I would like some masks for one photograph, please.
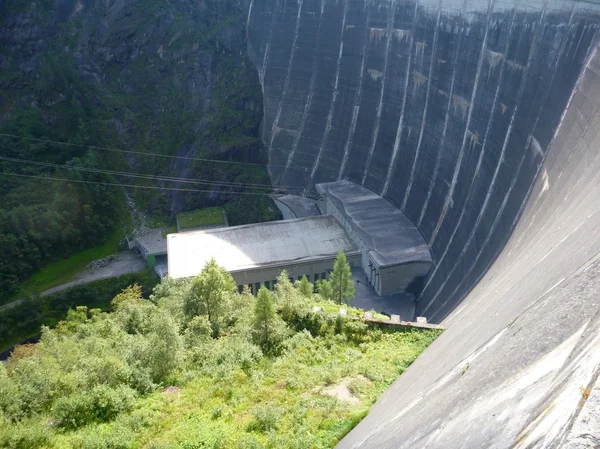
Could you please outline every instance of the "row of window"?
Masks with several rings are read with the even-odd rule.
[[[305,275],[309,281],[314,283],[320,280],[327,280],[327,272],[318,273],[313,275],[311,280],[311,275]],[[257,293],[261,286],[261,282],[257,282],[253,284],[247,284],[248,288],[252,291],[253,295]],[[272,280],[268,281],[264,281],[262,284],[269,290],[273,290],[276,284],[277,284],[277,280]],[[301,275],[296,278],[292,277],[289,278],[292,283],[296,280],[301,280],[303,276]],[[244,285],[238,285],[238,289],[240,293],[244,290]]]

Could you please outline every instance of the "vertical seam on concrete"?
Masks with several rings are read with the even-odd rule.
[[[510,44],[510,40],[514,29],[514,23],[519,1],[517,0],[512,15],[509,35],[505,46],[504,53],[497,86],[482,146],[477,166],[471,184],[468,197],[464,205],[457,223],[442,255],[437,262],[436,265],[420,295],[416,302],[420,302],[424,293],[430,284],[433,278],[437,272],[442,262],[445,258],[464,217],[466,211],[466,207],[470,200],[474,191],[474,187],[478,179],[478,175],[483,159],[495,113],[498,98],[504,76],[505,60]],[[445,281],[441,288],[445,285]]]
[[[529,76],[529,71],[535,52],[540,34],[546,10],[547,3],[545,1],[540,18],[537,31],[532,44],[526,70],[524,74],[524,80],[521,84],[517,102],[506,134],[500,159],[498,163],[485,201],[472,232],[469,242],[465,245],[465,249],[461,254],[461,258],[464,253],[476,231],[479,226],[482,217],[489,203],[489,199],[499,171],[503,163],[506,148],[509,140],[516,115],[520,105]],[[432,316],[432,318],[445,306],[464,283],[473,270],[479,260],[482,253],[494,232],[499,218],[502,214],[514,186],[519,176],[525,157],[524,153],[512,181],[500,207],[497,212],[496,217],[484,241],[480,247],[478,254],[463,278],[451,293],[447,297],[446,301],[442,304]],[[431,305],[431,301],[426,309]],[[435,297],[439,294],[439,290]]]
[[[365,28],[365,34],[359,78],[357,92],[355,96],[355,102],[351,124],[346,143],[344,153],[337,180],[341,180],[346,167],[356,127],[358,116],[360,109],[360,104],[362,100],[362,91],[363,77],[368,49],[368,44],[367,46],[370,17],[370,3],[368,0],[364,2],[367,9]]]
[[[344,0],[344,10],[342,22],[340,43],[336,71],[334,87],[334,91],[330,105],[325,131],[323,138],[322,138],[320,147],[312,169],[309,181],[304,191],[304,196],[312,184],[322,156],[323,151],[329,136],[332,126],[333,114],[339,93],[339,78],[341,70],[341,62],[344,45],[344,41],[343,43],[347,15],[349,0]]]
[[[387,75],[389,60],[389,54],[394,22],[395,6],[395,0],[390,0],[390,16],[388,20],[386,48],[384,59],[384,67],[380,92],[379,101],[376,117],[376,123],[373,131],[372,140],[364,170],[361,184],[364,185],[366,180],[372,158],[378,138],[382,112]]]
[[[283,90],[279,101],[276,116],[272,125],[270,142],[268,150],[269,156],[269,160],[271,160],[272,149],[275,136],[275,131],[278,126],[282,108],[283,101],[289,88],[291,73],[291,69],[296,50],[301,18],[302,7],[304,0],[298,0],[298,9],[295,32],[290,54],[290,58]]]
[[[544,295],[548,294],[551,291],[556,287],[561,284],[567,279],[574,274],[581,270],[581,266],[582,267],[589,263],[589,259],[588,261],[582,265],[575,271],[565,278],[564,278],[557,284],[549,290],[544,293]],[[580,135],[575,146],[574,145],[575,150],[579,148],[580,145],[583,140],[583,137],[589,128],[591,122],[588,122],[585,127],[584,131]],[[487,270],[480,274],[476,280],[475,285],[485,276]],[[530,186],[527,193],[526,198],[530,195],[531,191],[536,184],[534,181]],[[537,174],[538,176],[540,170],[543,166],[543,162],[536,172],[536,177],[534,177],[534,180],[537,179]],[[516,223],[519,216],[519,213],[513,222],[511,229],[513,228]],[[569,106],[573,95],[577,89],[574,89],[568,104]],[[595,108],[594,114],[598,113],[600,110],[599,108]],[[522,209],[526,203],[526,201],[521,204]],[[563,117],[568,109],[568,106],[563,113]],[[558,127],[555,133],[555,137],[558,133]],[[547,151],[544,157],[544,161],[546,156],[548,152]],[[578,227],[579,227],[584,223],[582,222]],[[577,85],[580,83],[578,81]],[[582,76],[580,79],[584,77]],[[579,184],[579,180],[577,184]],[[547,257],[547,253],[545,257]],[[524,231],[527,232],[527,230]]]
[[[392,155],[389,166],[387,176],[382,193],[382,197],[386,195],[389,188],[390,181],[395,171],[395,169],[397,158],[401,144],[406,102],[412,60],[412,56],[414,37],[416,26],[417,13],[419,2],[415,0],[415,7],[411,31],[409,49],[409,55],[405,77],[404,91],[400,117],[397,130]]]
[[[454,60],[453,71],[448,99],[448,102],[441,141],[437,153],[433,176],[430,183],[425,202],[424,203],[416,226],[420,228],[423,219],[427,211],[433,190],[437,181],[441,159],[441,155],[443,151],[449,121],[450,111],[454,89],[456,74],[456,70],[458,63],[458,59],[460,51],[460,45],[462,41],[462,34],[460,34],[458,39],[456,53]],[[463,4],[463,10],[466,10],[466,0]]]
[[[251,0],[248,13],[246,24],[246,42],[248,51],[249,51],[250,45],[249,32],[249,28],[252,14],[254,2],[254,0]]]
[[[577,84],[573,89],[567,103],[567,105],[561,115],[561,118],[553,136],[552,140],[548,146],[536,171],[533,181],[530,185],[517,214],[511,225],[511,229],[513,229],[518,219],[521,215],[526,204],[530,197],[531,192],[542,168],[549,150],[562,124],[563,119],[575,93]],[[544,105],[548,97],[549,91],[552,86],[555,77],[558,70],[558,66],[562,57],[563,57],[567,42],[569,41],[568,34],[561,46],[561,48],[557,57],[555,69],[553,72],[549,85],[549,89],[545,93]],[[571,28],[576,7],[580,0],[575,0],[571,12],[568,24],[568,29]],[[541,112],[543,109],[543,105],[540,112],[537,117],[531,132],[531,136],[533,137],[541,116]],[[582,72],[584,74],[587,59]],[[546,198],[544,198],[541,204],[545,203]],[[569,47],[569,50],[572,46],[572,41]]]
[[[289,154],[285,169],[283,175],[283,179],[285,180],[289,167],[295,155],[302,133],[303,133],[307,117],[312,104],[312,100],[314,95],[314,91],[317,69],[317,58],[321,35],[324,7],[325,0],[321,0],[321,6],[318,30],[317,33],[317,42],[315,48],[311,78],[309,85],[309,90],[300,125],[294,138],[291,151]]]
[[[480,56],[478,63],[470,105],[462,143],[451,184],[445,200],[444,205],[436,226],[430,239],[429,245],[432,246],[436,239],[439,231],[447,213],[452,199],[462,164],[467,137],[470,131],[469,129],[479,85],[480,74],[487,46],[487,42],[494,3],[494,0],[490,0],[488,6],[486,28]]]
[[[439,34],[439,27],[441,19],[442,3],[440,0],[433,41],[427,88],[422,120],[420,133],[418,142],[409,179],[409,181],[401,209],[404,210],[411,192],[414,179],[414,174],[418,163],[424,130],[427,117],[429,97],[430,95],[431,80],[433,71],[437,41]],[[490,0],[491,3],[494,0]]]
[[[271,23],[269,34],[265,48],[265,52],[263,56],[262,66],[257,68],[259,78],[259,82],[261,86],[262,96],[263,100],[265,97],[265,75],[272,38],[276,15],[276,9],[272,12]],[[267,147],[267,171],[271,180],[272,178],[270,151]],[[264,132],[266,124],[266,110],[263,103],[262,133],[264,138],[261,139],[265,145],[264,137]],[[250,11],[247,26],[247,37],[248,41],[247,45],[250,46],[249,32],[250,16]]]

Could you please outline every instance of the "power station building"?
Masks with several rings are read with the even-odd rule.
[[[327,278],[339,251],[343,250],[347,257],[349,264],[359,266],[361,254],[356,245],[336,220],[330,216],[311,217],[173,234],[167,236],[169,275],[174,278],[185,278],[197,275],[209,260],[213,258],[231,273],[239,288],[248,285],[255,294],[262,284],[271,290],[283,269],[287,270],[293,281],[305,275],[312,282]]]
[[[322,214],[335,217],[356,245],[361,253],[360,263],[369,282],[379,295],[383,296],[418,289],[420,282],[428,273],[432,264],[431,253],[421,234],[404,213],[380,196],[365,188],[346,180],[316,185],[319,196],[318,206]]]
[[[323,215],[262,223],[173,234],[167,237],[169,275],[175,279],[196,276],[212,257],[230,272],[240,289],[247,284],[254,293],[263,285],[271,289],[282,270],[286,269],[293,281],[305,275],[312,282],[327,278],[339,251],[343,250],[350,266],[363,267],[366,282],[381,296],[411,291],[427,275],[432,263],[430,251],[418,230],[402,212],[386,200],[365,188],[346,180],[337,182],[317,184],[319,199],[316,204]],[[281,198],[288,203],[295,199]]]

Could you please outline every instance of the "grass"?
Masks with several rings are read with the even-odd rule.
[[[165,215],[152,215],[149,219],[147,224],[149,228],[155,229],[158,228],[164,227],[168,227],[172,225],[172,221]]]
[[[202,227],[225,225],[224,213],[224,209],[220,207],[211,207],[188,212],[177,214],[177,219],[181,229],[197,228]]]
[[[169,224],[162,234],[164,238],[166,238],[168,234],[178,233],[177,232],[177,226],[174,224]]]
[[[76,447],[78,441],[93,439],[95,435],[101,435],[108,440],[118,438],[123,447],[168,448],[261,448],[265,447],[288,448],[332,448],[367,414],[371,406],[392,383],[438,335],[437,331],[370,332],[368,341],[357,345],[331,336],[312,338],[302,334],[296,341],[296,346],[277,359],[263,358],[256,368],[244,370],[236,368],[221,375],[213,374],[196,375],[178,388],[164,389],[139,400],[132,411],[122,415],[112,423],[88,426],[74,433],[57,434],[52,447]],[[356,402],[351,402],[327,395],[325,390],[351,380],[360,380],[361,388],[352,388]],[[140,423],[134,430],[131,423]]]
[[[113,233],[107,241],[97,246],[84,250],[65,259],[53,263],[40,270],[24,282],[20,291],[13,299],[25,296],[30,296],[67,282],[86,269],[87,264],[95,260],[109,256],[118,252],[120,248],[120,243],[124,237],[123,231],[119,229]]]
[[[345,304],[336,304],[332,302],[329,301],[325,302],[314,303],[311,305],[317,305],[323,308],[324,312],[335,315],[339,315],[339,310],[343,308],[347,310],[349,317],[355,317],[362,318],[365,312],[364,310],[352,307]],[[389,316],[379,313],[374,310],[371,310],[374,319],[389,320]]]
[[[149,220],[147,224],[149,228],[153,229],[164,228],[162,235],[165,239],[168,234],[177,233],[177,226],[175,222],[165,215],[152,215]]]

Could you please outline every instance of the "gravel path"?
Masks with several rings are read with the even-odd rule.
[[[112,261],[108,262],[97,268],[89,268],[79,274],[71,281],[57,286],[40,293],[40,297],[61,291],[76,285],[86,284],[95,281],[103,279],[119,277],[125,274],[143,271],[146,267],[145,261],[143,260],[133,251],[128,250],[120,253]],[[0,312],[15,306],[23,302],[23,298],[1,306],[0,307]]]

